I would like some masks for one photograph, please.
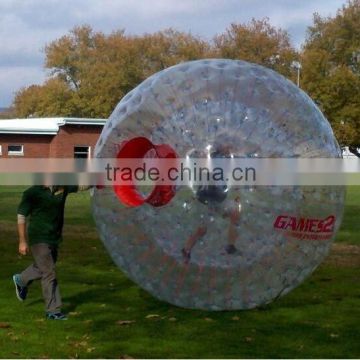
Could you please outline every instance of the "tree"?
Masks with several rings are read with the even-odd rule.
[[[27,117],[56,116],[62,115],[63,116],[70,116],[76,112],[76,107],[73,100],[74,95],[72,90],[67,87],[65,83],[56,78],[51,78],[42,85],[33,85],[27,88],[24,88],[17,92],[14,101],[14,105],[17,117]]]
[[[20,89],[16,94],[13,104],[16,112],[16,116],[21,117],[26,117],[36,115],[39,108],[41,90],[42,86],[38,85],[32,85],[28,87]]]
[[[288,34],[271,26],[266,19],[258,21],[253,20],[249,25],[232,25],[226,34],[216,37],[213,44],[191,34],[170,29],[140,36],[126,36],[124,30],[116,31],[108,35],[93,31],[91,27],[86,25],[74,28],[69,33],[52,42],[45,47],[45,66],[51,75],[43,85],[34,85],[19,91],[14,100],[15,110],[18,116],[68,116],[91,117],[108,117],[120,99],[127,93],[152,74],[180,62],[211,57],[241,58],[268,66],[291,78],[294,74],[290,65],[296,57],[296,52],[290,45]]]
[[[189,33],[185,33],[173,30],[172,28],[152,34],[146,34],[143,36],[137,38],[138,50],[139,50],[138,54],[144,70],[143,75],[144,79],[156,72],[181,62],[195,60],[212,56],[210,44],[203,40]]]
[[[123,30],[106,35],[100,32],[95,32],[88,26],[76,27],[68,34],[52,42],[45,47],[46,60],[45,65],[50,71],[51,78],[43,86],[32,86],[17,93],[14,104],[18,116],[29,116],[30,114],[40,116],[50,116],[55,114],[59,116],[108,117],[118,102],[122,97],[150,75],[158,71],[182,61],[197,59],[205,56],[210,47],[206,42],[191,35],[170,29],[152,34],[148,34],[141,36],[126,36]],[[58,90],[58,101],[55,97]],[[55,101],[50,103],[49,98]],[[62,103],[66,99],[67,104]]]
[[[9,107],[11,108],[1,109],[0,114],[0,119],[10,119],[14,117],[15,116],[15,112],[13,107]]]
[[[351,0],[337,12],[335,17],[322,18],[318,14],[314,14],[313,25],[308,28],[307,38],[303,47],[302,60],[302,82],[304,88],[319,105],[331,124],[341,146],[347,146],[358,156],[356,149],[360,146],[360,0]]]
[[[75,27],[68,35],[64,36],[48,45],[45,49],[46,57],[46,67],[51,70],[51,74],[66,84],[68,88],[73,90],[74,96],[73,100],[76,104],[77,116],[94,117],[108,117],[120,98],[133,88],[141,79],[141,65],[136,60],[136,50],[134,38],[124,36],[124,31],[118,31],[107,36],[100,32],[94,33],[89,26]]]
[[[273,69],[293,80],[296,78],[294,69],[292,67],[293,61],[297,60],[298,56],[295,50],[291,45],[288,33],[284,30],[275,28],[269,23],[269,19],[266,18],[261,20],[252,19],[250,23],[246,24],[231,24],[224,34],[219,35],[214,38],[214,51],[221,57],[233,59],[239,59],[259,64]]]

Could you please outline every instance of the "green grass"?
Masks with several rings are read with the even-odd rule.
[[[338,234],[336,240],[338,242],[342,242],[356,245],[360,245],[360,223],[359,219],[360,201],[360,187],[353,186],[348,188],[346,200],[346,205],[341,230]]]
[[[40,283],[33,284],[28,300],[21,304],[15,298],[11,275],[29,265],[31,258],[20,258],[17,254],[17,239],[15,219],[16,207],[21,195],[22,188],[5,187],[0,190],[0,243],[1,263],[0,292],[0,357],[11,358],[51,358],[87,357],[186,358],[280,358],[360,358],[360,242],[359,238],[360,188],[349,188],[343,225],[329,257],[302,285],[283,298],[257,310],[228,312],[206,312],[181,309],[155,299],[127,279],[112,263],[97,235],[91,215],[88,194],[84,193],[70,196],[67,204],[65,233],[58,266],[58,272],[65,308],[70,314],[68,322],[44,321]],[[135,321],[128,325],[121,325],[116,322],[125,320]],[[150,314],[159,315],[151,320],[145,317]]]

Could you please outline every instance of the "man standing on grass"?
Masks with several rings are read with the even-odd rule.
[[[62,231],[64,220],[64,210],[67,194],[88,189],[88,186],[32,186],[23,193],[22,199],[18,207],[18,216],[19,250],[20,255],[26,255],[30,249],[35,262],[27,268],[22,273],[13,275],[17,298],[21,301],[25,301],[27,294],[29,285],[35,280],[41,280],[42,291],[45,302],[46,317],[49,319],[60,320],[67,320],[66,315],[61,312],[61,308],[62,304],[55,269],[55,265],[57,260],[58,246],[62,240]],[[26,230],[26,217],[30,216],[30,220],[28,226]]]

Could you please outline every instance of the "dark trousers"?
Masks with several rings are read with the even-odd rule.
[[[46,312],[58,312],[62,306],[60,293],[58,283],[56,277],[55,266],[57,259],[57,246],[49,245],[45,243],[41,243],[30,246],[32,255],[34,259],[34,263],[24,270],[20,275],[22,283],[27,286],[30,285],[33,280],[41,280],[42,291],[45,303],[45,308]]]

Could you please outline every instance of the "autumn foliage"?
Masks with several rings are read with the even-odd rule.
[[[222,57],[247,60],[271,67],[289,77],[295,76],[288,63],[297,58],[296,51],[291,47],[288,34],[271,26],[267,19],[258,21],[253,20],[247,25],[232,24],[226,33],[215,37],[214,41],[206,41],[189,33],[185,33],[170,29],[140,36],[129,36],[122,30],[106,35],[100,32],[94,32],[90,26],[76,27],[68,34],[52,42],[45,47],[45,66],[50,72],[49,78],[42,86],[35,85],[22,89],[17,93],[14,103],[17,115],[22,117],[35,116],[67,116],[90,117],[108,117],[116,105],[123,96],[152,74],[180,62],[205,58]]]
[[[307,38],[302,51],[302,81],[304,90],[315,100],[331,123],[340,144],[356,147],[360,147],[360,0],[349,1],[349,2],[338,11],[336,16],[332,18],[323,18],[316,14],[314,15],[313,24],[308,30]]]
[[[204,58],[221,58],[240,59],[260,64],[273,69],[296,83],[297,73],[293,62],[300,62],[302,66],[301,71],[300,85],[315,100],[331,123],[338,139],[342,145],[357,147],[360,143],[360,0],[351,0],[339,10],[335,17],[322,18],[315,13],[312,26],[308,28],[307,38],[300,52],[292,46],[287,32],[271,25],[268,19],[252,20],[246,24],[232,24],[221,34],[217,35],[211,40],[205,40],[192,34],[169,29],[151,34],[145,34],[140,36],[128,35],[122,30],[107,34],[96,32],[88,25],[76,27],[67,34],[45,46],[45,68],[50,72],[47,81],[41,85],[32,85],[17,92],[13,105],[17,117],[46,116],[108,117],[123,96],[152,74],[165,68],[180,62]]]

